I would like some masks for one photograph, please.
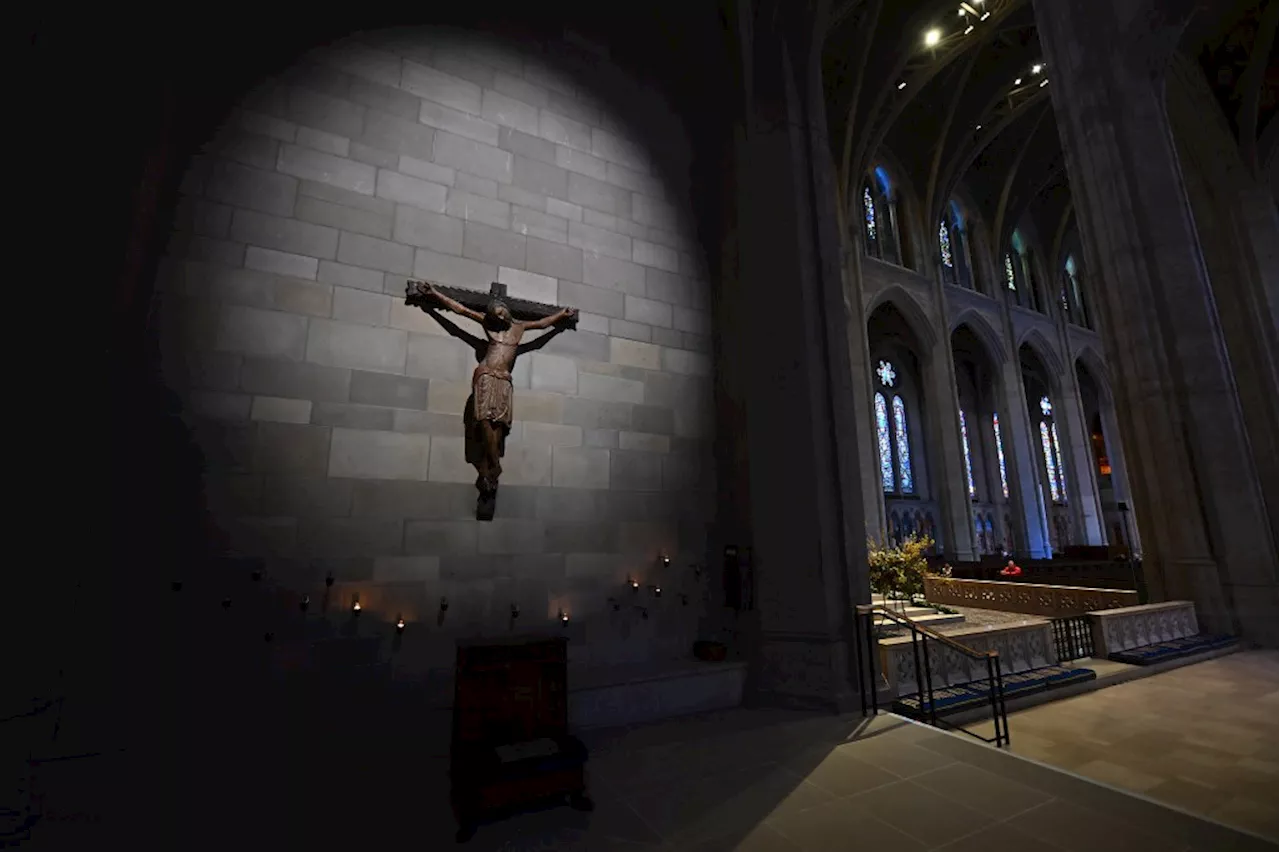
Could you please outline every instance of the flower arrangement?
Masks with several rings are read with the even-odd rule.
[[[909,600],[924,592],[924,576],[928,571],[927,554],[933,550],[934,542],[930,537],[912,535],[898,546],[891,546],[869,539],[867,543],[870,584],[873,591],[887,595],[895,595]]]

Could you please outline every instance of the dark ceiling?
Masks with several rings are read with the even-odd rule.
[[[949,198],[955,198],[979,218],[1002,248],[1016,225],[1046,251],[1068,226],[1072,211],[1070,186],[1045,77],[1053,72],[1043,62],[1031,0],[837,0],[835,20],[824,46],[823,69],[832,152],[846,200],[868,170],[887,159],[921,205],[921,219],[937,222]],[[1184,32],[1182,51],[1198,59],[1239,139],[1246,161],[1276,147],[1276,0],[1199,0]],[[925,35],[936,28],[938,39],[930,46]]]

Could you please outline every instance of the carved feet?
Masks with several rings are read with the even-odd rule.
[[[498,487],[498,481],[479,477],[476,481],[476,487],[479,492],[476,507],[476,519],[482,521],[492,521],[496,507],[496,495]]]

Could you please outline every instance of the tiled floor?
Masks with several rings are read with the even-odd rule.
[[[455,848],[448,800],[447,739],[424,742],[421,731],[397,730],[381,742],[364,744],[353,733],[309,749],[319,761],[256,766],[228,781],[236,808],[197,828],[207,843],[167,847],[226,849],[403,847],[498,852],[814,852],[849,850],[984,852],[1223,852],[1276,849],[1275,844],[968,739],[883,714],[872,720],[771,710],[738,710],[622,730],[588,733],[590,792],[598,807],[587,815],[561,806],[482,827],[468,845]],[[1087,755],[1071,768],[1138,784],[1195,799],[1189,784],[1214,783],[1223,797],[1213,806],[1220,819],[1241,812],[1260,822],[1268,789],[1273,827],[1275,796],[1275,652],[1269,655],[1229,658],[1198,676],[1191,668],[1082,697],[1102,700],[1101,709],[1066,712],[1058,723],[1029,721],[1042,707],[1011,718],[1014,750],[1067,759],[1077,748]],[[99,794],[77,800],[70,796],[71,774],[95,769],[90,761],[70,761],[43,779],[47,812],[29,848],[91,848],[120,815],[147,818],[136,802],[104,803]],[[1112,699],[1107,693],[1147,684],[1145,693]],[[1241,685],[1263,681],[1270,705]],[[126,848],[162,848],[142,844],[130,826]],[[1146,749],[1165,762],[1136,763]],[[288,791],[301,791],[301,801],[285,802]],[[1180,716],[1172,711],[1178,704],[1196,708]]]
[[[1277,835],[1278,766],[1277,761],[1277,684],[1278,656],[1276,651],[1246,651],[1010,714],[1012,752],[1274,839]]]
[[[838,850],[1029,852],[1211,851],[1269,849],[1270,844],[962,738],[886,715],[871,721],[763,711],[738,711],[591,737],[591,783],[598,810],[588,816],[561,807],[482,828],[467,848],[477,850],[565,850],[569,852],[822,852]]]

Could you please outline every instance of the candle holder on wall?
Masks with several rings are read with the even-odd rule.
[[[669,555],[664,553],[660,555],[660,562],[663,568],[669,567],[671,560]]]
[[[400,649],[405,628],[406,623],[402,616],[398,615],[395,627],[395,631],[392,644],[392,652],[397,653]]]
[[[648,587],[650,591],[655,598],[662,596],[662,590],[661,586],[656,585],[652,585]]]
[[[562,627],[567,626],[570,619],[569,615],[562,607],[558,614],[558,618]]]
[[[635,593],[639,591],[640,584],[638,580],[633,577],[629,576],[627,582],[633,593]]]
[[[307,613],[310,603],[309,595],[304,594],[301,599],[299,603],[299,608],[302,613]]]
[[[440,599],[437,618],[437,625],[442,626],[445,619],[445,615],[449,608],[449,603],[447,597],[442,596]]]

